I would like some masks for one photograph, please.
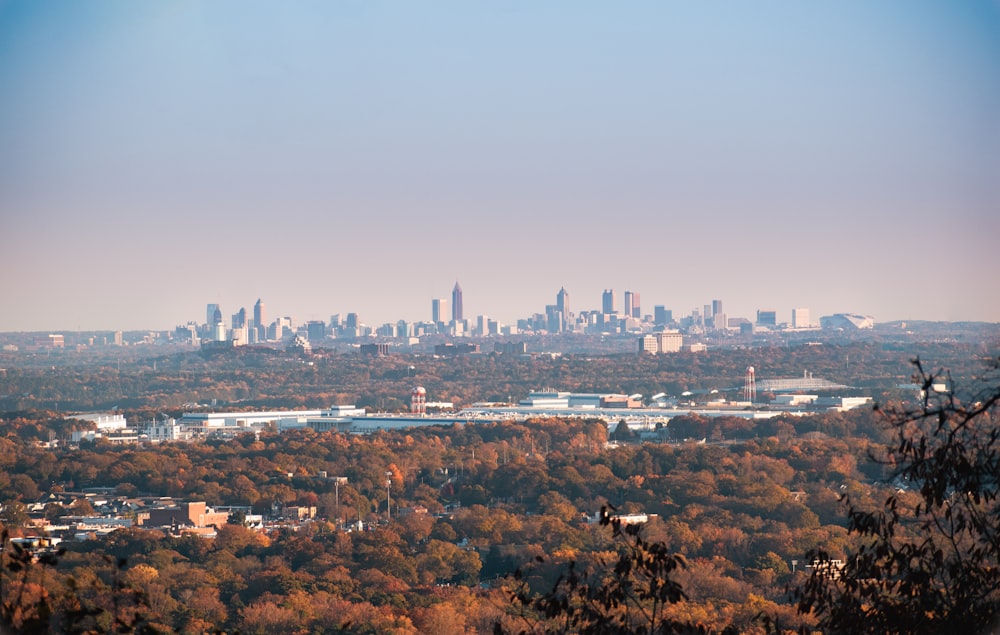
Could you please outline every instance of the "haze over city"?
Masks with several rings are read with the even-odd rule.
[[[826,4],[770,3],[441,3],[161,3],[11,1],[0,5],[0,331],[64,329],[165,329],[200,317],[212,301],[232,313],[263,296],[273,312],[304,321],[354,311],[367,323],[429,319],[431,298],[447,296],[459,279],[467,312],[510,322],[544,309],[565,286],[575,309],[599,309],[602,289],[636,290],[647,312],[659,304],[684,315],[714,298],[724,298],[729,315],[753,318],[756,309],[809,307],[814,316],[851,310],[884,321],[903,319],[1000,321],[1000,296],[992,291],[1000,259],[1000,4],[991,1]]]

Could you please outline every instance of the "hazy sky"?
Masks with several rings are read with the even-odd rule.
[[[271,314],[306,320],[354,311],[366,323],[429,319],[432,297],[447,297],[460,280],[467,315],[487,314],[508,323],[544,308],[565,285],[573,310],[599,308],[603,288],[638,291],[646,314],[661,303],[680,315],[719,297],[730,316],[754,317],[757,308],[775,308],[781,321],[800,305],[815,316],[850,310],[879,319],[1000,320],[1000,4],[994,1],[701,2],[463,1],[175,2],[0,0],[0,330],[161,329],[204,317],[206,302],[219,302],[226,317],[262,296]]]

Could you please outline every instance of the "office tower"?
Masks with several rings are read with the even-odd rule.
[[[632,317],[633,307],[633,292],[627,290],[624,294],[624,312],[626,317]]]
[[[568,317],[570,309],[569,308],[569,300],[568,293],[563,286],[557,294],[556,303],[557,310],[562,313],[564,320]]]
[[[667,309],[662,305],[656,305],[654,308],[654,320],[657,325],[664,325],[672,322],[672,311]]]
[[[616,313],[615,300],[615,294],[613,289],[604,290],[602,297],[602,313],[606,315]]]
[[[797,308],[792,310],[792,328],[807,328],[811,326],[810,320],[809,309],[807,308]]]
[[[247,314],[246,309],[241,307],[240,311],[232,315],[232,329],[238,329],[243,328],[246,324],[246,316]]]
[[[723,313],[722,301],[717,299],[712,301],[712,316],[718,315]]]
[[[703,306],[703,317],[706,323],[713,317],[712,304],[707,304]]]
[[[312,321],[308,321],[306,325],[307,333],[307,339],[313,342],[317,342],[326,337],[326,324],[320,320],[314,320]]]
[[[545,326],[546,330],[552,333],[558,333],[564,331],[565,319],[565,315],[559,310],[558,305],[546,305],[546,321]]]
[[[219,305],[215,303],[207,303],[206,318],[206,324],[213,327],[216,323],[215,316],[219,309]]]
[[[440,324],[444,322],[445,308],[447,301],[444,299],[436,298],[432,300],[432,321],[437,324]]]
[[[637,319],[641,319],[640,294],[637,292],[632,292],[632,310],[630,316]]]
[[[255,304],[253,309],[254,315],[253,319],[254,323],[257,327],[263,327],[267,325],[265,306],[260,297]]]
[[[464,320],[463,305],[463,295],[462,290],[457,280],[452,293],[452,319],[456,322],[460,322]]]
[[[348,313],[346,317],[346,329],[355,329],[359,327],[359,322],[357,313]]]
[[[757,314],[756,325],[761,326],[772,327],[776,326],[776,311],[772,309],[765,309],[763,310],[758,310]]]

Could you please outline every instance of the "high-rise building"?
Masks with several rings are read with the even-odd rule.
[[[672,316],[672,311],[667,309],[662,305],[656,305],[654,308],[654,322],[658,325],[663,325],[668,324],[673,321]]]
[[[463,292],[457,280],[452,293],[452,319],[456,322],[460,322],[464,320],[463,305]]]
[[[216,324],[215,317],[220,308],[217,303],[208,303],[206,311],[206,324],[210,326],[214,326]]]
[[[242,328],[246,325],[247,317],[247,313],[245,308],[241,307],[240,311],[232,315],[232,329],[238,329]]]
[[[307,338],[312,342],[317,342],[325,338],[326,334],[326,324],[321,320],[315,320],[306,322]]]
[[[638,319],[641,319],[640,294],[637,292],[632,292],[632,303],[630,317]]]
[[[718,315],[723,313],[723,306],[721,300],[716,299],[712,301],[712,316]]]
[[[346,317],[345,325],[347,329],[357,329],[359,325],[358,313],[348,313]]]
[[[569,306],[569,298],[568,293],[563,286],[558,293],[556,299],[556,305],[557,309],[563,316],[564,320],[568,318],[570,309]]]
[[[792,310],[792,328],[807,328],[811,326],[809,310],[808,308],[796,308]]]
[[[437,324],[440,324],[444,322],[445,309],[447,302],[445,299],[440,298],[432,299],[432,321]]]
[[[626,317],[632,317],[633,311],[633,305],[634,295],[632,291],[626,290],[624,294],[624,312]]]
[[[613,289],[606,289],[602,295],[602,313],[606,315],[616,313],[615,300],[615,293]]]
[[[254,323],[259,327],[267,324],[265,305],[259,297],[253,308],[254,315],[253,317]]]
[[[776,326],[776,311],[772,309],[763,309],[757,311],[757,317],[756,322],[757,326],[772,327]]]

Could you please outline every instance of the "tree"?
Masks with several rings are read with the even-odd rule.
[[[686,560],[678,554],[671,554],[664,543],[647,541],[641,537],[641,525],[625,525],[610,516],[608,507],[601,510],[601,524],[611,526],[619,550],[607,560],[600,556],[595,566],[579,568],[576,562],[571,562],[549,591],[541,594],[533,594],[520,569],[514,575],[515,585],[510,597],[518,612],[509,620],[498,621],[494,627],[494,634],[576,633],[587,635],[708,633],[709,628],[673,619],[666,612],[670,606],[686,600],[687,596],[674,575],[686,567]]]
[[[848,500],[848,530],[860,537],[860,546],[841,565],[819,550],[806,557],[814,562],[814,571],[802,588],[792,592],[800,611],[816,613],[821,630],[828,633],[980,633],[996,627],[1000,616],[1000,432],[998,417],[1000,398],[1000,359],[996,359],[972,390],[961,398],[953,389],[950,375],[926,372],[918,360],[914,362],[923,397],[919,408],[884,407],[896,441],[881,460],[893,468],[891,481],[897,488],[881,509],[867,510]],[[949,389],[937,388],[944,382]]]

